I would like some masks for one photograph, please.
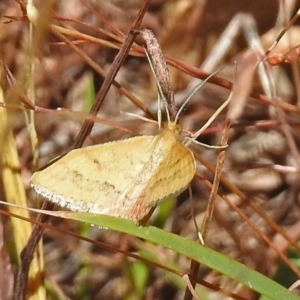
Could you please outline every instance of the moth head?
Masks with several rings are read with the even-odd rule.
[[[169,122],[166,124],[164,124],[164,128],[165,130],[169,130],[175,133],[176,134],[180,134],[182,132],[182,128],[180,124],[173,122]]]

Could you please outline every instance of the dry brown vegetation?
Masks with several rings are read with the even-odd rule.
[[[242,34],[230,42],[230,50],[211,68],[202,65],[207,58],[218,59],[212,51],[224,29],[237,13],[248,13],[254,17],[258,35],[266,52],[297,11],[300,1],[251,0],[168,1],[152,0],[140,26],[153,29],[170,67],[171,80],[178,108],[190,93],[191,82],[197,78],[203,79],[223,65],[225,67],[214,79],[197,92],[181,114],[180,123],[185,130],[193,132],[199,129],[228,97],[234,83],[234,97],[229,113],[231,127],[219,191],[206,239],[206,245],[272,278],[276,278],[288,287],[299,278],[300,272],[290,260],[288,268],[282,270],[283,257],[294,256],[299,266],[299,247],[295,250],[300,235],[299,182],[300,157],[299,150],[300,138],[299,131],[300,125],[299,32],[298,21],[289,28],[277,47],[272,52],[272,65],[260,54],[266,66],[264,73],[268,83],[263,85],[252,62],[245,59],[249,48]],[[53,1],[35,1],[41,16],[33,30],[33,39],[30,41],[30,28],[24,1],[2,0],[0,4],[0,58],[3,64],[1,77],[3,96],[0,109],[9,115],[7,124],[1,123],[0,143],[2,156],[1,171],[3,180],[0,186],[0,200],[23,205],[15,199],[25,188],[28,207],[36,207],[35,194],[29,187],[30,178],[36,167],[33,162],[36,158],[35,147],[39,150],[38,161],[39,167],[71,149],[91,104],[103,83],[103,73],[108,71],[144,1],[92,1],[87,0]],[[140,262],[118,252],[119,249],[148,257],[163,265],[179,269],[182,275],[189,272],[190,260],[170,251],[143,241],[135,237],[53,217],[49,222],[55,227],[102,242],[103,247],[86,242],[50,228],[43,231],[43,249],[45,273],[29,280],[29,293],[34,294],[43,275],[47,282],[48,299],[183,299],[185,284],[170,273],[150,263]],[[142,47],[143,42],[139,36],[116,77],[118,84],[111,87],[99,112],[99,118],[118,123],[134,134],[154,134],[158,132],[157,125],[123,115],[120,110],[156,118],[157,104],[157,89]],[[191,145],[196,157],[199,161],[197,175],[191,184],[193,195],[192,203],[187,190],[167,207],[167,216],[155,214],[149,222],[166,230],[197,241],[197,232],[191,214],[191,204],[199,228],[203,220],[214,176],[214,169],[210,170],[207,165],[216,166],[218,151]],[[14,224],[4,212],[8,209],[3,206],[0,225],[0,299],[11,299],[16,279],[19,252],[26,243],[32,228],[25,229],[23,223]],[[199,270],[198,278],[236,294],[234,299],[258,299],[256,293],[203,266]],[[91,134],[85,138],[85,146],[129,137],[130,133],[96,123]],[[220,114],[213,123],[199,138],[199,142],[219,146],[227,110]],[[30,112],[32,108],[27,101],[34,98],[38,108],[33,117],[38,141],[36,147]],[[19,174],[22,180],[7,186],[7,168]],[[203,289],[209,299],[230,299],[220,292]],[[5,153],[16,150],[19,158],[11,165]],[[145,280],[139,293],[134,283],[144,276]],[[56,111],[58,107],[68,108],[63,114]],[[279,17],[279,7],[285,12],[286,17]],[[9,139],[12,129],[14,150]]]

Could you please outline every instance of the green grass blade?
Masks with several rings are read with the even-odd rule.
[[[292,300],[299,300],[300,298],[269,278],[259,273],[228,257],[197,243],[179,236],[155,227],[149,226],[139,226],[131,221],[113,217],[101,215],[93,215],[85,213],[62,212],[59,216],[96,225],[103,228],[107,228],[135,236],[165,247],[194,260],[233,279],[270,299],[277,300],[287,299]]]

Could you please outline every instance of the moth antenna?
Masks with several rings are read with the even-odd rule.
[[[158,126],[160,130],[161,128],[162,119],[161,106],[161,97],[159,93],[158,95],[158,103],[157,116]],[[168,122],[170,117],[169,115],[167,107],[166,107]]]
[[[200,129],[190,136],[192,137],[189,138],[189,142],[188,142],[184,145],[188,146],[190,143],[191,142],[200,143],[195,141],[201,134],[203,132],[207,129],[216,118],[227,106],[230,102],[232,98],[232,91],[229,96],[225,102],[219,107],[209,119]],[[210,148],[214,148],[214,146],[212,146],[206,145]],[[216,149],[220,149],[220,146],[216,146],[219,147]]]
[[[198,141],[194,138],[188,137],[184,137],[185,140],[189,140],[189,141],[206,148],[211,149],[225,149],[229,146],[228,145],[220,146],[210,145],[203,143],[202,143]],[[186,143],[185,146],[188,146],[189,144],[190,143]]]
[[[221,70],[225,68],[223,66],[216,71],[209,75],[205,80],[201,80],[201,82],[193,89],[191,93],[181,106],[176,115],[174,122],[176,125],[178,122],[178,121],[180,114],[183,110],[184,108],[191,99],[195,94],[208,80],[221,71]]]

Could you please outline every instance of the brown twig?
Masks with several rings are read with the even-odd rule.
[[[214,178],[210,195],[207,206],[206,213],[204,217],[200,231],[202,238],[205,242],[205,239],[213,214],[214,207],[217,195],[218,195],[219,184],[221,179],[223,166],[225,159],[225,149],[221,149],[218,156],[217,161],[217,165],[214,174]],[[230,125],[230,120],[226,118],[224,128],[222,133],[222,137],[220,145],[222,146],[226,146],[228,142]],[[189,273],[196,277],[199,271],[200,265],[198,262],[192,260],[191,262],[190,269]],[[192,300],[192,295],[190,288],[192,287],[195,288],[196,282],[193,280],[191,280],[191,287],[186,287],[185,293],[184,300]]]
[[[123,44],[118,54],[115,59],[113,64],[109,72],[106,77],[100,90],[96,97],[95,102],[93,106],[90,111],[90,115],[96,115],[102,105],[106,95],[116,75],[126,58],[131,46],[132,45],[137,34],[135,30],[139,29],[143,17],[146,12],[150,2],[150,0],[145,0],[143,6],[139,12],[128,35]],[[82,146],[84,140],[90,133],[93,126],[93,122],[86,120],[83,125],[76,139],[74,144],[74,148],[78,148]]]
[[[28,272],[33,256],[36,247],[43,233],[44,227],[35,226],[27,244],[24,248],[21,255],[21,264],[16,277],[16,281],[14,297],[15,300],[26,300],[28,277]],[[103,85],[96,98],[96,101],[90,112],[91,115],[96,115],[100,108],[116,74],[123,63],[135,38],[135,34],[130,31],[124,43],[115,59],[113,66],[105,79]],[[74,145],[74,148],[80,148],[85,138],[90,132],[93,126],[93,121],[89,120],[86,120],[82,128]],[[133,24],[132,29],[138,29],[149,5],[150,0],[145,0],[142,7],[137,16]],[[52,203],[45,202],[42,209],[52,210],[54,206]],[[49,220],[49,216],[43,215],[39,215],[37,219],[41,222],[46,222]]]

